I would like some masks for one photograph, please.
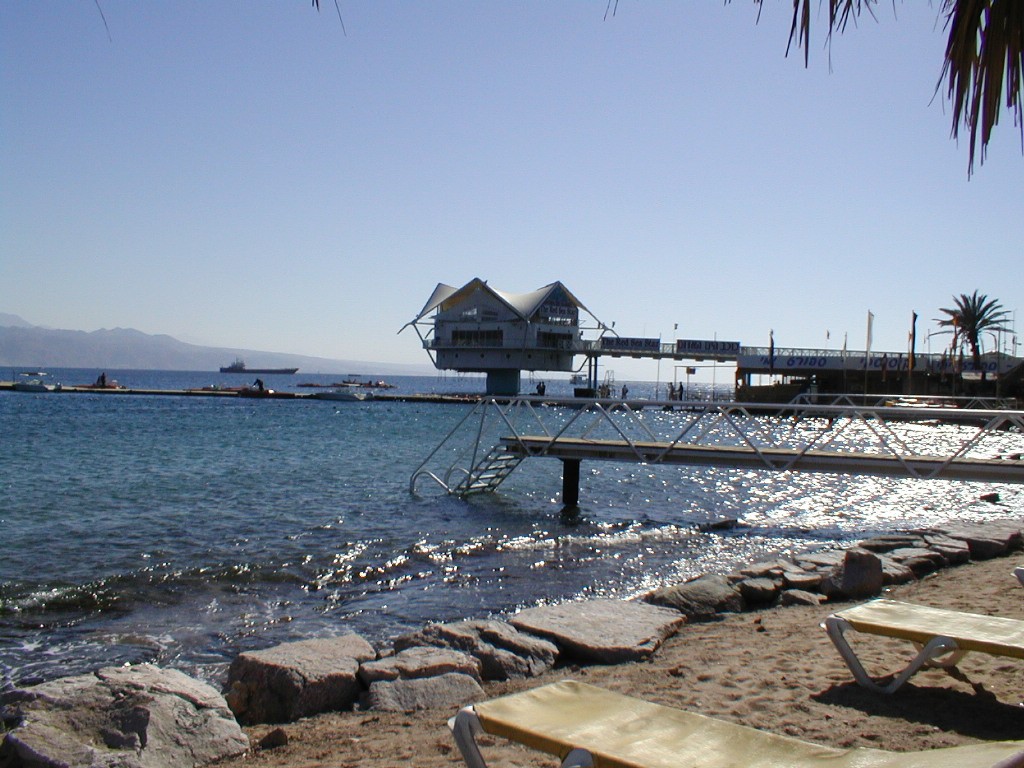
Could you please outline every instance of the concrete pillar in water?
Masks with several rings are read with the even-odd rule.
[[[578,507],[579,495],[580,465],[580,459],[563,459],[563,475],[562,498],[563,505],[567,507]]]
[[[519,395],[520,381],[520,371],[515,369],[503,369],[501,370],[490,370],[486,371],[487,376],[486,381],[486,395],[511,396]]]

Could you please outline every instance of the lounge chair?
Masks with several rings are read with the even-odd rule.
[[[823,746],[625,696],[576,681],[562,681],[463,708],[448,724],[468,768],[487,768],[475,738],[481,732],[509,739],[561,759],[562,768],[827,768],[1017,768],[1024,766],[1024,741],[993,742],[908,753],[899,753],[867,748],[843,749]]]
[[[1024,621],[1020,620],[939,609],[883,599],[878,599],[836,613],[826,618],[823,626],[857,681],[866,688],[888,694],[895,691],[923,666],[954,667],[968,651],[1024,659]],[[887,684],[879,684],[866,671],[844,635],[850,629],[863,633],[910,641],[918,645],[919,651],[906,667]]]

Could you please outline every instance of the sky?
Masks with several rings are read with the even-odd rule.
[[[1020,130],[1005,111],[982,164],[968,179],[968,142],[951,139],[950,107],[936,91],[946,39],[935,3],[885,3],[825,46],[825,17],[814,18],[808,68],[801,52],[786,53],[792,5],[768,0],[760,12],[749,2],[518,2],[354,0],[333,0],[282,2],[76,0],[0,3],[0,310],[49,327],[85,330],[126,326],[199,344],[393,363],[428,363],[416,333],[398,330],[416,316],[438,281],[459,287],[476,276],[507,292],[528,292],[559,279],[601,320],[625,336],[728,340],[784,347],[864,349],[868,311],[873,312],[873,349],[905,350],[913,310],[918,313],[918,351],[940,350],[948,338],[927,339],[952,296],[977,290],[1000,300],[1024,332],[1024,164]],[[620,361],[619,376],[654,377],[653,362]]]

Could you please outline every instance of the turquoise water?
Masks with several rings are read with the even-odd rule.
[[[237,652],[292,640],[357,630],[376,644],[433,620],[508,614],[524,606],[596,595],[627,597],[671,581],[761,558],[856,539],[868,533],[1011,513],[1022,508],[1019,488],[997,486],[1005,505],[979,504],[977,498],[992,487],[963,483],[596,463],[583,466],[581,509],[573,518],[561,514],[559,463],[543,460],[526,461],[496,493],[462,502],[422,483],[410,494],[409,477],[438,442],[466,414],[468,406],[393,402],[344,403],[228,398],[0,393],[0,539],[0,671],[20,684],[126,662],[154,661],[216,682]],[[221,374],[108,370],[108,376],[138,389],[248,383]],[[397,378],[398,393],[481,391],[482,379]],[[269,387],[297,389],[298,382],[330,383],[338,376],[263,377]],[[743,525],[731,530],[701,533],[698,524],[724,517],[738,518]],[[95,380],[96,371],[52,371],[52,378],[71,384]],[[650,420],[670,430],[682,415],[657,412]],[[630,382],[634,395],[653,395],[653,384]],[[569,392],[566,382],[548,382],[549,396]]]

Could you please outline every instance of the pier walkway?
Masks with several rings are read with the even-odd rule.
[[[428,477],[450,494],[462,496],[495,490],[524,459],[541,457],[559,459],[563,465],[562,501],[571,506],[578,502],[581,461],[609,461],[651,464],[713,466],[774,471],[802,471],[1017,483],[1024,482],[1024,411],[929,407],[738,403],[554,400],[524,396],[508,402],[483,401],[453,429],[412,475],[409,486],[414,492],[421,478]]]

